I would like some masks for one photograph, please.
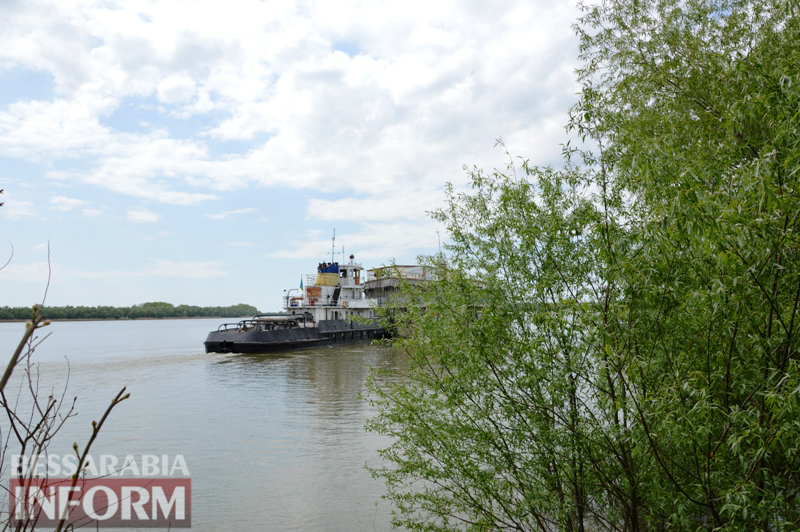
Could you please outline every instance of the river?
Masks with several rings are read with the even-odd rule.
[[[37,349],[32,360],[38,364],[40,395],[60,391],[68,381],[68,398],[77,396],[76,417],[69,419],[48,452],[63,455],[71,454],[73,441],[83,447],[90,436],[92,420],[99,420],[110,401],[124,385],[132,396],[114,409],[92,448],[91,455],[183,455],[192,481],[192,528],[197,530],[354,531],[386,530],[390,529],[390,505],[381,499],[383,485],[371,477],[364,464],[379,465],[377,450],[389,443],[384,437],[364,432],[364,421],[376,413],[361,396],[366,392],[365,381],[372,366],[397,371],[402,365],[402,355],[388,347],[365,344],[253,356],[204,354],[202,344],[207,332],[227,320],[215,319],[54,322],[39,335],[50,334]],[[9,358],[25,327],[22,323],[0,323],[0,356]],[[6,396],[17,392],[22,373],[18,370],[6,389]],[[0,421],[3,439],[8,436],[8,421]]]

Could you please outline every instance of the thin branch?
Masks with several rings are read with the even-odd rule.
[[[99,422],[92,421],[92,434],[82,454],[78,453],[78,443],[74,443],[73,447],[79,459],[77,469],[73,476],[73,480],[71,485],[74,489],[77,483],[87,458],[89,451],[101,428],[115,406],[128,398],[131,394],[125,394],[126,387],[123,387],[121,391],[112,400]],[[61,532],[64,528],[65,523],[68,516],[64,515],[56,528],[56,532]],[[67,497],[70,499],[73,492]]]
[[[26,326],[26,330],[21,341],[18,345],[7,366],[4,374],[0,382],[0,391],[3,391],[14,369],[18,363],[20,355],[36,329],[43,320],[43,316],[37,311],[39,310],[38,306],[34,306],[32,320]]]
[[[47,252],[48,256],[47,260],[48,268],[48,276],[47,283],[41,305],[42,309],[44,307],[50,285],[52,272],[50,254],[50,242],[48,238],[47,243]]]
[[[1,267],[0,266],[0,270],[4,269],[11,261],[13,257],[14,253],[14,249],[13,244],[10,240],[9,243],[11,247],[11,253],[8,259],[5,264]],[[3,204],[1,203],[0,203],[1,206]]]

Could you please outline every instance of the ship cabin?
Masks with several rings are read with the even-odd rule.
[[[345,264],[324,262],[319,264],[316,274],[303,276],[299,295],[291,296],[296,289],[288,290],[284,306],[287,313],[296,314],[310,313],[316,322],[323,320],[340,320],[355,316],[371,318],[377,316],[375,309],[376,305],[364,295],[364,285],[367,276],[361,264],[354,262],[354,255],[350,255],[350,261]]]

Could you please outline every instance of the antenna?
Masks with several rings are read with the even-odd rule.
[[[332,244],[331,261],[332,263],[335,262],[335,227],[333,230]]]

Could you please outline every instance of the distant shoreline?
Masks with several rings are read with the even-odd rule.
[[[177,306],[164,302],[149,302],[128,307],[96,306],[46,306],[38,311],[46,319],[52,321],[97,321],[131,319],[173,319],[196,318],[226,318],[237,319],[243,316],[251,317],[260,313],[257,307],[242,303],[236,305],[222,306],[201,306],[181,304]],[[0,321],[25,321],[30,320],[33,313],[33,307],[12,307],[2,306],[0,310]]]
[[[251,315],[236,317],[212,316],[192,316],[170,317],[142,317],[130,318],[126,317],[116,318],[68,318],[46,319],[46,321],[53,322],[88,321],[127,321],[178,320],[201,319],[220,319],[235,320],[252,318]],[[0,319],[0,323],[24,323],[30,321],[30,319]]]

